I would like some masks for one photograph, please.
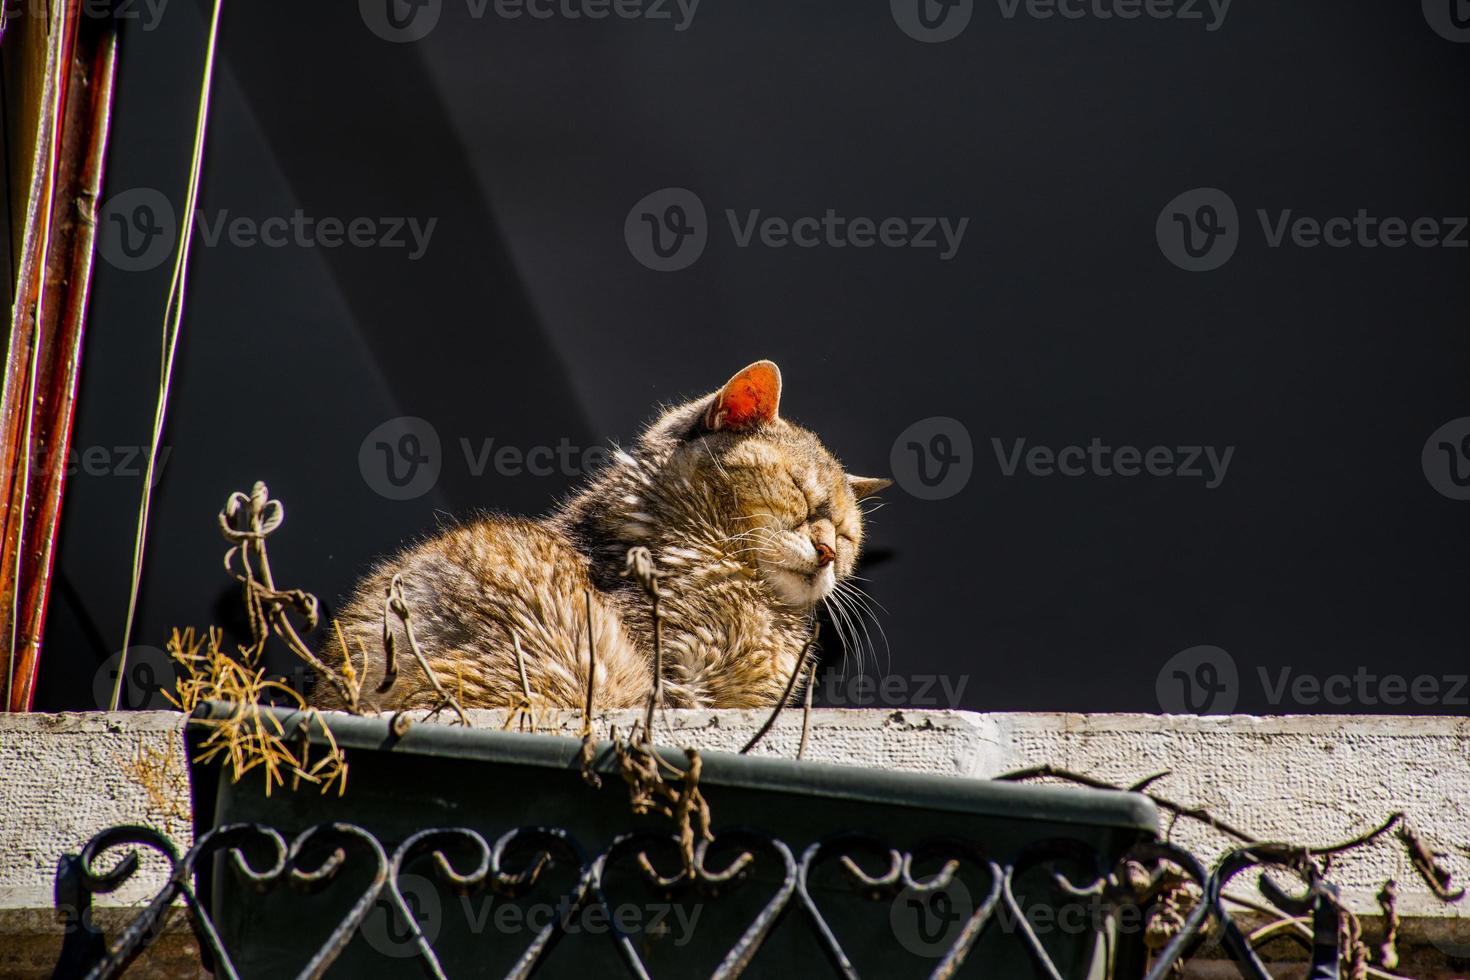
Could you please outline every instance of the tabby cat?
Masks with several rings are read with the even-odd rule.
[[[668,409],[554,515],[539,521],[494,515],[453,527],[382,562],[359,586],[340,617],[340,627],[362,675],[364,708],[433,707],[440,699],[407,650],[396,616],[399,678],[386,693],[375,693],[384,672],[383,632],[385,595],[394,576],[400,576],[417,643],[441,683],[468,707],[507,707],[520,700],[522,688],[515,644],[519,645],[535,707],[581,707],[586,696],[588,595],[596,655],[595,706],[600,709],[636,707],[646,700],[652,685],[652,622],[647,594],[623,573],[629,548],[647,547],[660,574],[665,704],[671,707],[761,707],[778,702],[812,629],[816,606],[848,587],[864,536],[859,501],[889,485],[890,480],[849,476],[813,434],[778,415],[782,378],[776,364],[762,359],[739,372],[715,393]],[[319,707],[342,707],[339,691],[321,682],[310,699]],[[329,664],[342,664],[341,642],[334,638],[323,655]]]

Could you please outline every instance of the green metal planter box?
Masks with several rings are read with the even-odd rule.
[[[391,719],[330,716],[328,725],[351,766],[345,795],[277,789],[267,798],[258,771],[233,784],[218,765],[192,761],[206,729],[188,726],[197,840],[214,829],[221,846],[200,864],[199,895],[241,977],[292,976],[337,956],[326,975],[340,977],[531,975],[551,977],[858,976],[1124,977],[1144,975],[1141,927],[1104,904],[1097,887],[1129,848],[1154,838],[1158,818],[1151,801],[1134,794],[999,783],[716,753],[703,754],[699,785],[711,810],[714,841],[697,849],[695,871],[688,874],[668,815],[634,815],[609,742],[596,747],[600,789],[584,781],[578,740],[421,723],[395,729]],[[671,766],[689,767],[681,750],[659,749]],[[285,731],[296,731],[302,716],[279,712]],[[230,707],[206,704],[197,715],[216,718]],[[315,725],[303,737],[323,742]]]

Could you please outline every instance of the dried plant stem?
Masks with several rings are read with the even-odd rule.
[[[203,170],[203,158],[217,50],[222,0],[215,0],[212,7],[203,71],[196,108],[192,151],[181,216],[179,236],[164,313],[159,383],[153,422],[151,448],[145,465],[135,534],[128,603],[119,664],[110,701],[110,710],[118,710],[139,597],[156,463],[163,433],[183,314],[190,251]]]
[[[518,634],[512,629],[511,633],[519,677],[521,691],[519,700],[510,706],[503,728],[507,730],[514,724],[523,731],[528,727],[534,732],[536,726],[533,712],[533,701],[526,668],[523,650],[520,643]]]
[[[803,672],[808,654],[819,635],[820,624],[814,620],[811,634],[804,645],[791,672],[780,700],[761,727],[740,751],[740,755],[749,753],[771,729],[791,696],[796,682]]]
[[[350,703],[355,697],[345,680],[316,657],[302,639],[287,615],[288,607],[304,618],[308,631],[316,627],[319,613],[316,597],[302,590],[281,590],[276,587],[266,548],[266,540],[284,521],[284,507],[280,501],[271,499],[265,483],[257,481],[249,495],[238,492],[232,494],[217,518],[222,534],[232,546],[225,554],[224,565],[242,585],[253,642],[252,649],[258,653],[264,650],[270,632],[275,632],[297,656],[304,660],[337,688],[344,701]],[[240,571],[233,566],[239,557]]]
[[[523,650],[519,641],[518,634],[512,633],[513,642],[521,687],[523,696],[529,706],[532,697],[526,669]]]
[[[384,653],[384,675],[377,688],[378,693],[384,693],[391,689],[398,677],[398,662],[395,636],[392,629],[393,608],[392,610],[394,591],[391,586],[385,595],[383,615],[382,642]]]
[[[1398,968],[1400,958],[1397,946],[1400,918],[1397,908],[1397,885],[1393,879],[1387,879],[1376,897],[1383,912],[1385,923],[1384,936],[1378,948],[1378,958],[1380,963],[1388,969]]]
[[[995,777],[996,781],[1023,781],[1036,778],[1048,777],[1076,783],[1094,788],[1124,791],[1129,789],[1115,783],[1045,764],[1003,774]],[[1259,843],[1257,838],[1213,816],[1202,808],[1183,806],[1152,793],[1143,793],[1168,812],[1203,822],[1216,830],[1245,844]]]
[[[430,711],[430,718],[447,707],[453,707],[462,725],[470,727],[470,721],[458,698],[446,690],[418,646],[413,629],[412,616],[404,595],[401,576],[395,574],[390,583],[387,595],[387,606],[402,624],[408,649],[439,696],[439,703]]]
[[[1310,919],[1306,917],[1294,917],[1263,903],[1251,900],[1229,892],[1223,892],[1221,896],[1224,900],[1271,918],[1272,922],[1253,931],[1246,938],[1253,949],[1282,933],[1291,934],[1309,946],[1314,935]],[[1382,969],[1370,965],[1366,967],[1366,976],[1375,980],[1412,980],[1400,974],[1387,972],[1396,968],[1397,962],[1381,960]]]
[[[660,574],[657,570],[650,549],[638,546],[627,550],[625,568],[620,577],[632,579],[649,596],[651,607],[651,625],[653,654],[651,687],[646,706],[642,737],[644,744],[652,744],[655,710],[663,705],[663,662],[661,644],[661,615],[659,605],[662,595],[659,583]]]
[[[801,736],[796,757],[800,761],[803,757],[809,740],[814,685],[817,668],[817,664],[814,660],[809,667],[806,687],[804,692],[803,719]]]
[[[663,663],[661,647],[661,618],[659,608],[660,595],[655,581],[651,596],[652,632],[653,636],[653,669],[652,688],[647,702],[644,726],[645,739],[651,740],[654,724],[655,709],[663,703]]]
[[[1401,811],[1390,814],[1379,826],[1344,841],[1317,847],[1262,841],[1219,820],[1202,808],[1182,806],[1144,789],[1166,773],[1151,776],[1127,787],[1044,764],[995,777],[1013,781],[1047,776],[1096,788],[1142,793],[1173,816],[1197,820],[1247,845],[1253,864],[1284,866],[1315,877],[1323,873],[1333,856],[1372,843],[1393,831],[1422,879],[1441,900],[1454,903],[1464,896],[1464,889],[1452,889],[1450,874],[1439,862],[1438,857],[1408,826]],[[1378,980],[1407,980],[1392,971],[1398,967],[1396,884],[1388,879],[1377,896],[1385,918],[1385,936],[1376,953],[1380,969],[1369,963],[1369,951],[1362,941],[1361,923],[1355,912],[1338,902],[1342,918],[1338,944],[1343,951],[1345,975]],[[1310,946],[1315,936],[1309,921],[1230,893],[1222,893],[1223,899],[1269,916],[1275,921],[1254,931],[1247,939],[1252,949],[1280,935],[1288,935]]]
[[[587,688],[582,720],[580,761],[582,777],[587,784],[597,788],[601,786],[601,779],[594,768],[593,709],[594,704],[596,661],[592,632],[592,614],[591,595],[590,589],[585,591],[587,628],[588,669]]]
[[[1398,828],[1397,835],[1407,852],[1412,864],[1422,879],[1439,899],[1446,902],[1457,902],[1466,894],[1465,889],[1451,889],[1451,874],[1439,864],[1437,856],[1413,831],[1408,825],[1404,824]]]
[[[699,788],[702,760],[696,748],[684,748],[688,769],[683,771],[664,760],[658,752],[647,744],[618,738],[615,731],[613,741],[620,774],[629,788],[630,805],[635,815],[658,811],[675,822],[682,864],[681,872],[669,879],[657,874],[645,852],[639,854],[639,865],[651,881],[662,887],[671,887],[683,879],[696,880],[703,874],[696,857],[696,847],[699,840],[712,841],[710,809]],[[747,854],[736,860],[741,869],[754,859]],[[661,768],[677,778],[677,783],[664,778]]]
[[[596,660],[593,633],[593,621],[591,592],[588,588],[584,593],[586,613],[587,644],[588,660],[588,676],[585,707],[584,712],[584,724],[587,729],[591,729],[595,698],[596,672]]]
[[[361,714],[360,696],[361,692],[361,679],[352,663],[350,647],[338,621],[333,620],[333,628],[339,645],[343,654],[343,664],[341,668],[341,676],[349,696],[346,705],[348,713]],[[362,651],[364,665],[368,662],[365,647]]]

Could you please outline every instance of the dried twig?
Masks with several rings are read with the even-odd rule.
[[[276,587],[266,548],[266,539],[284,522],[284,506],[280,501],[271,499],[266,484],[256,481],[249,495],[239,492],[232,493],[217,518],[222,534],[231,545],[224,557],[224,566],[241,584],[253,641],[250,649],[257,655],[262,653],[272,630],[296,654],[336,687],[344,702],[351,703],[353,696],[344,679],[315,656],[289,619],[288,610],[302,616],[307,632],[316,628],[319,616],[317,598],[303,590],[281,590]],[[237,557],[241,568],[234,568]]]
[[[1397,887],[1394,879],[1388,879],[1376,896],[1384,917],[1385,929],[1382,941],[1378,947],[1378,962],[1389,970],[1398,968],[1400,958],[1397,947],[1397,942],[1400,920],[1397,908]]]
[[[329,727],[292,687],[269,677],[261,661],[272,632],[336,688],[349,711],[360,711],[361,680],[339,626],[334,624],[343,653],[342,667],[334,671],[312,653],[289,614],[297,614],[308,632],[318,626],[319,612],[316,597],[303,590],[277,588],[265,542],[285,521],[282,502],[271,499],[265,483],[256,481],[249,494],[233,492],[218,515],[219,529],[230,545],[224,556],[224,566],[241,584],[252,643],[240,646],[237,658],[222,651],[223,633],[213,627],[202,637],[190,629],[174,631],[167,649],[181,670],[174,692],[165,692],[175,706],[188,713],[207,700],[234,704],[234,711],[226,718],[195,718],[191,723],[213,729],[200,745],[199,763],[223,756],[235,782],[255,767],[263,767],[266,795],[289,774],[293,788],[303,781],[319,784],[325,793],[335,783],[340,794],[345,790],[347,763]],[[302,712],[300,726],[289,734],[265,703],[273,698],[285,698]],[[318,725],[329,747],[324,757],[312,762],[308,734],[312,724]]]
[[[593,634],[593,623],[591,591],[587,588],[584,592],[586,615],[586,629],[588,660],[588,676],[584,714],[584,724],[589,732],[591,728],[595,699],[596,675],[596,659]]]
[[[655,711],[663,703],[663,665],[661,645],[661,617],[658,605],[662,595],[659,585],[660,574],[657,570],[650,551],[645,547],[639,546],[627,550],[625,570],[619,576],[633,579],[649,597],[651,605],[653,655],[652,674],[652,686],[647,703],[643,731],[643,739],[651,744]]]
[[[1127,788],[1129,792],[1135,792],[1140,793],[1147,789],[1152,783],[1171,774],[1169,771],[1163,771],[1149,776],[1142,779]]]
[[[635,547],[627,551],[625,569],[620,575],[635,582],[650,599],[653,653],[652,681],[640,729],[636,722],[629,738],[621,739],[614,728],[612,740],[620,774],[629,789],[631,808],[636,815],[656,811],[674,820],[681,856],[682,870],[671,879],[658,875],[644,852],[637,859],[646,876],[667,888],[687,876],[692,879],[702,874],[696,856],[696,840],[712,841],[709,807],[698,786],[702,763],[697,749],[686,747],[684,751],[690,764],[685,771],[665,761],[653,746],[654,715],[663,702],[663,666],[659,602],[663,597],[659,584],[660,574],[647,547]],[[587,706],[584,712],[583,774],[590,782],[598,778],[592,771],[591,719],[595,665],[591,637],[591,598],[588,592],[589,674]],[[752,858],[746,855],[736,861],[748,863]],[[675,777],[677,781],[666,780],[664,771]]]
[[[1451,890],[1451,875],[1438,861],[1439,855],[1432,851],[1406,823],[1399,827],[1397,834],[1400,841],[1404,844],[1411,862],[1425,883],[1438,898],[1446,902],[1458,902],[1466,893],[1464,888]]]
[[[530,689],[523,651],[517,634],[513,632],[512,636],[522,694],[528,705],[532,697]]]
[[[1174,816],[1195,819],[1249,846],[1259,863],[1280,865],[1315,874],[1319,860],[1367,845],[1394,830],[1419,875],[1439,900],[1454,903],[1466,895],[1465,889],[1451,889],[1451,874],[1439,863],[1438,856],[1409,827],[1402,812],[1392,813],[1379,825],[1352,838],[1337,843],[1315,847],[1263,841],[1214,817],[1202,808],[1182,806],[1151,792],[1141,793]],[[1397,884],[1389,879],[1377,896],[1385,918],[1385,936],[1377,951],[1382,971],[1369,964],[1367,950],[1361,939],[1361,925],[1355,913],[1339,902],[1343,933],[1339,943],[1346,955],[1349,980],[1366,977],[1403,980],[1390,972],[1398,966],[1399,958],[1396,945],[1399,922],[1396,908]],[[1049,776],[1095,788],[1122,791],[1139,791],[1165,774],[1153,775],[1129,787],[1047,765],[1043,765],[997,776],[999,780],[1016,781]],[[1249,938],[1253,947],[1287,929],[1310,941],[1313,932],[1306,923],[1267,906],[1227,894],[1228,900],[1277,917],[1278,921],[1259,930]]]
[[[819,634],[820,623],[813,621],[812,631],[797,658],[780,699],[762,726],[751,738],[740,751],[740,755],[749,753],[772,728],[784,707],[790,698],[796,682],[806,664],[806,659]]]
[[[591,593],[590,589],[585,592],[588,663],[587,688],[582,720],[580,761],[582,777],[587,784],[597,788],[601,787],[601,778],[594,769],[593,709],[594,705],[596,661],[593,633]]]
[[[385,603],[386,607],[401,623],[409,652],[414,658],[440,698],[428,717],[432,718],[446,707],[453,707],[462,725],[470,727],[470,721],[458,698],[446,690],[418,646],[413,628],[412,615],[404,595],[401,575],[394,575],[390,582]],[[385,647],[392,638],[391,633],[385,628]]]
[[[1337,945],[1340,953],[1340,974],[1343,980],[1368,980],[1368,951],[1362,940],[1362,928],[1360,918],[1340,902],[1336,902],[1340,913]]]
[[[517,633],[512,630],[512,638],[521,689],[520,698],[509,708],[503,729],[508,729],[514,724],[523,731],[529,723],[530,730],[535,730],[535,720],[532,714],[533,703],[523,651]]]
[[[674,821],[682,862],[681,873],[670,879],[659,877],[645,854],[639,854],[639,863],[649,878],[662,885],[670,886],[685,876],[696,877],[700,872],[695,853],[697,840],[714,841],[710,828],[710,809],[699,787],[702,761],[698,751],[690,746],[684,749],[689,769],[681,770],[668,763],[646,742],[619,739],[614,732],[614,745],[620,774],[629,788],[630,804],[634,814],[661,813]],[[660,766],[677,776],[677,783],[664,779]]]
[[[1142,794],[1167,812],[1203,823],[1224,834],[1253,847],[1264,863],[1296,864],[1303,858],[1326,857],[1363,846],[1399,826],[1398,837],[1407,844],[1412,840],[1433,864],[1433,858],[1402,823],[1405,814],[1394,812],[1378,826],[1354,838],[1325,846],[1311,847],[1264,841],[1215,817],[1202,807],[1188,807],[1146,790]],[[1049,777],[1101,789],[1138,792],[1118,784],[1045,764],[1000,775],[994,778],[999,781],[1023,781],[1036,778]],[[1435,863],[1434,867],[1445,883],[1449,881],[1449,874]],[[1146,785],[1159,777],[1150,777],[1140,785]],[[1462,895],[1462,891],[1447,900],[1453,901]],[[1412,845],[1409,856],[1414,856]]]
[[[1268,917],[1271,921],[1248,934],[1246,938],[1252,948],[1256,948],[1279,936],[1289,935],[1309,949],[1315,937],[1310,917],[1294,917],[1268,905],[1228,892],[1222,892],[1221,899]],[[1413,980],[1391,971],[1398,965],[1385,960],[1381,962],[1382,969],[1367,964],[1363,974],[1371,980]]]
[[[334,620],[333,627],[343,654],[343,664],[339,671],[347,693],[346,710],[353,714],[361,714],[360,700],[362,680],[352,662],[350,648],[339,622]],[[367,652],[359,640],[359,646],[365,665],[367,660]]]
[[[814,661],[810,664],[804,696],[802,729],[796,759],[801,760],[807,747],[810,730],[814,684],[818,664]]]
[[[384,673],[377,689],[377,693],[387,693],[398,679],[398,666],[396,636],[392,628],[394,589],[391,585],[385,594],[382,622],[382,645],[384,653]],[[401,585],[398,591],[401,595]]]
[[[1127,791],[1123,786],[1104,780],[1045,764],[998,775],[995,779],[999,781],[1024,781],[1037,778],[1048,777],[1076,783],[1094,788]],[[1204,808],[1183,806],[1150,792],[1142,793],[1160,807],[1174,814],[1203,822],[1222,833],[1246,844],[1259,843],[1255,837],[1211,815]]]

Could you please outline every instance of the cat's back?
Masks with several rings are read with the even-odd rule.
[[[382,675],[385,602],[392,580],[399,579],[418,642],[430,660],[453,675],[457,663],[469,683],[491,680],[486,674],[496,656],[510,650],[514,633],[532,660],[574,650],[585,620],[583,597],[589,586],[588,559],[554,528],[539,521],[490,514],[449,527],[379,563],[361,583],[336,619],[351,650],[364,656],[365,690],[371,690]],[[387,697],[371,699],[376,707],[399,706],[425,694],[417,678],[405,676]],[[502,685],[491,682],[486,697],[473,699],[482,706],[504,706]],[[312,700],[322,706],[337,707],[338,699],[328,685],[318,685]],[[340,645],[331,642],[328,660],[341,663]],[[608,611],[608,628],[616,628],[615,617]],[[402,631],[395,618],[392,631]]]
[[[552,591],[569,595],[581,592],[588,580],[588,560],[559,531],[539,521],[500,515],[486,515],[445,529],[379,564],[359,588],[352,604],[376,604],[379,619],[382,600],[394,575],[400,577],[406,600],[416,618],[441,617],[451,610],[458,610],[461,616],[473,615],[479,605],[499,606],[508,598]]]

